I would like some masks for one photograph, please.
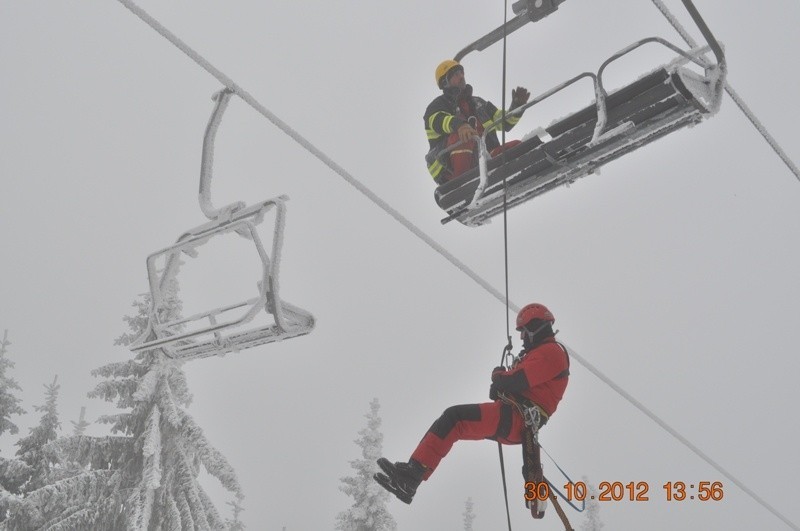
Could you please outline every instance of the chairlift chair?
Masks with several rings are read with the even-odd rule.
[[[678,129],[698,123],[715,114],[720,105],[725,82],[726,69],[724,53],[690,0],[682,0],[707,41],[708,45],[690,50],[684,50],[661,38],[653,37],[640,40],[613,55],[602,64],[597,73],[585,72],[534,98],[527,104],[507,113],[519,113],[582,79],[592,79],[596,101],[586,107],[526,136],[521,143],[507,150],[502,157],[489,158],[485,145],[485,134],[492,129],[491,124],[479,139],[479,166],[436,187],[435,202],[449,214],[441,223],[457,220],[466,226],[478,226],[489,222],[492,217],[502,212],[505,205],[510,208],[560,186],[565,185],[594,172],[603,165]],[[609,94],[603,86],[603,72],[610,63],[648,43],[661,44],[677,54],[676,60]],[[489,45],[480,40],[459,52],[459,57]],[[699,65],[704,73],[687,68],[689,62]],[[438,157],[447,157],[456,144],[442,151]],[[708,61],[703,54],[713,51],[716,61]]]
[[[221,117],[232,94],[228,88],[215,94],[216,105],[208,124],[204,140],[199,199],[201,208],[210,221],[186,232],[175,243],[148,256],[147,265],[151,299],[147,329],[131,346],[133,352],[160,349],[169,357],[182,360],[195,359],[224,354],[309,333],[314,327],[314,318],[310,313],[281,299],[279,295],[278,277],[285,219],[285,196],[276,197],[248,207],[239,202],[215,210],[210,199],[210,188],[214,141]],[[257,284],[257,295],[249,299],[219,307],[184,318],[168,321],[161,317],[170,282],[177,275],[182,255],[196,256],[198,248],[212,238],[233,232],[253,242],[260,258],[261,277]],[[267,253],[256,228],[270,210],[275,210],[275,222],[271,253]],[[270,315],[269,324],[246,326],[263,311]],[[160,259],[166,260],[162,271],[157,270]]]

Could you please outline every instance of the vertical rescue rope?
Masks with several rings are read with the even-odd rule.
[[[512,351],[509,316],[509,278],[507,208],[507,189],[506,178],[504,175],[503,182],[504,193],[503,198],[503,218],[504,252],[505,290],[505,311],[507,344],[504,350],[501,365],[505,366],[507,355]],[[505,144],[506,96],[506,56],[508,0],[504,0],[503,42],[502,65],[502,94],[501,107],[502,111],[501,146]],[[504,460],[502,444],[498,441],[498,447],[505,503],[507,515],[508,530],[512,531],[505,473]],[[504,150],[501,154],[502,160],[506,159]]]
[[[503,181],[504,194],[503,195],[503,222],[504,244],[505,287],[506,319],[506,331],[508,346],[511,347],[511,342],[509,316],[509,285],[508,234],[507,211],[507,176],[504,176]],[[503,50],[502,57],[502,104],[501,155],[504,163],[506,155],[503,147],[506,140],[505,136],[506,112],[506,86],[507,70],[506,65],[507,49],[506,45],[507,39],[507,35],[506,31],[508,0],[504,0]]]

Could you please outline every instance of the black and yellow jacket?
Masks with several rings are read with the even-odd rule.
[[[424,115],[425,128],[430,148],[425,160],[428,164],[428,169],[434,179],[441,183],[440,175],[444,171],[450,171],[447,167],[448,160],[440,161],[437,157],[440,151],[445,148],[448,136],[456,132],[461,125],[468,123],[470,118],[474,116],[478,125],[477,129],[480,133],[493,122],[502,118],[502,111],[493,104],[483,99],[472,95],[472,86],[467,84],[463,90],[458,87],[448,87],[443,90],[443,94],[432,101],[428,106]],[[486,147],[490,151],[500,146],[496,131],[501,130],[509,131],[520,120],[520,115],[513,115],[500,122],[489,131],[486,136]]]

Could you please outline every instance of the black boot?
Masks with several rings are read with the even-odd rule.
[[[379,466],[384,473],[377,473],[373,476],[376,481],[387,490],[392,493],[399,499],[405,503],[410,504],[422,479],[425,472],[425,467],[413,459],[408,462],[399,462],[393,463],[384,458],[379,458],[377,462]]]

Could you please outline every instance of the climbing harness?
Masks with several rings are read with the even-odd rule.
[[[219,355],[309,333],[314,325],[314,318],[310,313],[281,299],[279,295],[278,275],[284,228],[286,196],[279,196],[248,207],[241,201],[216,209],[211,202],[211,188],[214,142],[222,116],[232,95],[232,91],[226,88],[212,96],[216,104],[206,129],[203,145],[199,198],[200,208],[210,221],[187,231],[173,244],[148,256],[147,264],[151,301],[147,329],[130,347],[135,352],[160,348],[168,357],[183,360]],[[176,277],[184,254],[193,258],[197,256],[197,249],[211,239],[233,232],[252,241],[260,258],[261,274],[257,284],[257,296],[243,301],[235,302],[187,317],[169,321],[162,318],[162,309],[170,283]],[[276,212],[271,252],[267,252],[256,228],[270,211]],[[268,315],[267,323],[252,327],[245,326],[258,315]],[[158,269],[159,260],[166,261],[162,271]]]
[[[547,499],[542,499],[536,496],[531,499],[526,498],[526,505],[531,511],[532,518],[539,519],[544,517],[548,499],[552,502],[567,531],[572,529],[567,517],[560,505],[558,497],[562,498],[576,511],[583,512],[585,508],[584,500],[580,508],[571,501],[550,481],[544,475],[541,460],[541,450],[545,453],[559,471],[569,483],[574,484],[571,479],[539,442],[539,429],[546,424],[549,417],[540,406],[529,401],[510,396],[500,392],[499,397],[502,402],[515,408],[523,418],[526,428],[523,432],[522,446],[523,450],[523,475],[526,482],[534,485],[547,484],[549,493]]]

